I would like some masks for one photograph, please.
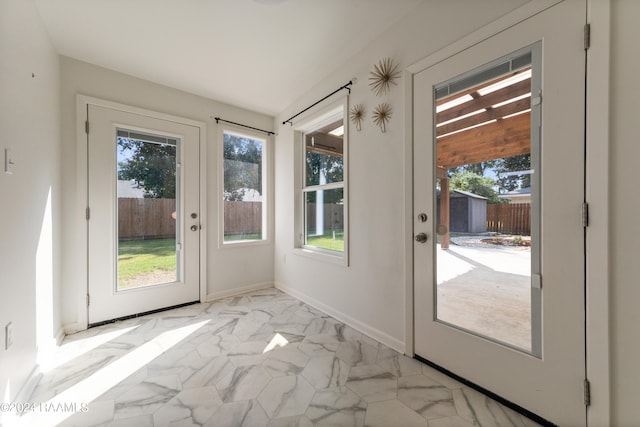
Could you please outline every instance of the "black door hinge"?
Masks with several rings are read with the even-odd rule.
[[[585,203],[582,204],[582,226],[584,227],[588,227],[589,225],[589,204],[585,202]]]
[[[591,402],[591,400],[590,383],[588,379],[584,379],[584,403],[586,407],[590,406]]]
[[[584,27],[584,50],[588,50],[590,48],[591,34],[590,28],[590,24],[586,23]]]

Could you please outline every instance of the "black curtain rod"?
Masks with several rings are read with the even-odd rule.
[[[274,131],[269,131],[250,126],[231,121],[226,120],[219,117],[214,118],[216,122],[217,123],[221,122],[220,121],[231,124],[251,129],[265,133],[269,135],[275,135]]]
[[[293,124],[292,120],[301,114],[307,111],[318,104],[322,102],[336,93],[342,90],[348,90],[350,94],[351,93],[351,89],[350,87],[353,83],[353,81],[349,81],[348,83],[342,86],[331,93],[311,105],[288,119],[282,122],[283,125],[287,123]]]

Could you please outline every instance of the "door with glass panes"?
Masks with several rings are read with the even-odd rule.
[[[200,127],[96,105],[88,104],[88,119],[90,131],[88,135],[88,205],[89,209],[88,232],[89,264],[88,274],[89,324],[178,305],[199,300],[200,290],[199,257],[200,235],[199,160]]]
[[[582,388],[585,374],[584,309],[584,234],[580,215],[584,192],[584,98],[585,56],[582,39],[586,4],[582,1],[565,1],[414,75],[414,232],[415,354],[558,425],[585,425],[586,417]]]

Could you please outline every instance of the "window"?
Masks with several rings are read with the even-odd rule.
[[[232,244],[242,242],[253,242],[266,240],[266,208],[265,199],[266,181],[265,177],[266,165],[265,159],[266,147],[266,140],[255,136],[239,133],[225,129],[222,133],[222,185],[223,213],[222,218],[223,244]]]
[[[301,183],[302,196],[300,213],[301,219],[299,223],[301,227],[300,239],[301,248],[345,259],[347,243],[347,194],[345,185],[347,173],[347,150],[344,115],[346,110],[345,102],[340,102],[338,106],[323,114],[300,129],[301,161],[302,178]]]

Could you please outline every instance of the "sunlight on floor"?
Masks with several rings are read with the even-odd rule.
[[[275,334],[275,335],[269,343],[265,348],[263,352],[263,354],[268,352],[272,350],[277,347],[285,347],[289,342],[287,339],[278,333]]]
[[[39,408],[56,407],[68,407],[75,404],[75,410],[85,412],[89,403],[169,349],[202,327],[210,321],[206,320],[201,322],[179,328],[165,332],[134,350],[49,400],[39,404]],[[73,415],[74,411],[58,411],[34,410],[15,420],[15,425],[28,427],[32,426],[53,427]]]
[[[50,371],[78,357],[91,351],[100,346],[132,331],[139,327],[137,324],[136,326],[125,328],[78,340],[62,344],[55,354],[43,357],[39,364],[40,372],[45,373]]]

